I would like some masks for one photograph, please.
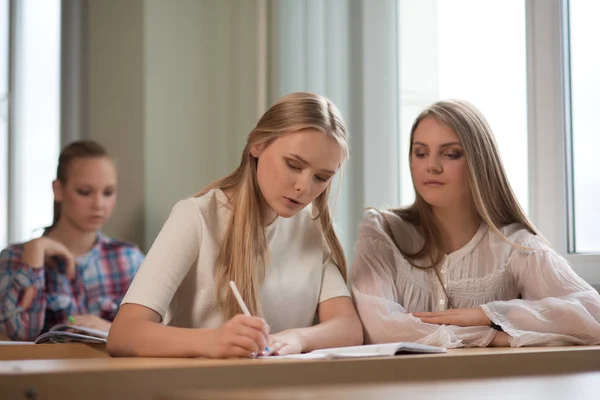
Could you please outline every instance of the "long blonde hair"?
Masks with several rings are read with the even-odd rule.
[[[229,280],[234,280],[252,315],[261,315],[258,298],[259,288],[265,276],[265,270],[270,260],[264,226],[266,205],[257,181],[257,159],[250,154],[253,147],[259,145],[268,146],[277,139],[287,134],[308,129],[316,129],[335,139],[342,150],[343,161],[347,159],[349,154],[345,124],[336,106],[328,98],[312,93],[299,92],[290,94],[277,101],[265,112],[249,135],[238,168],[231,174],[207,186],[194,196],[201,196],[213,189],[219,189],[232,194],[230,201],[232,215],[228,223],[221,249],[214,268],[218,305],[228,319],[241,311],[228,287]],[[325,240],[331,252],[331,256],[345,280],[347,276],[347,264],[341,244],[333,226],[328,200],[330,189],[329,184],[325,191],[313,201],[313,219],[319,220]]]
[[[432,118],[445,125],[458,135],[467,161],[469,189],[477,216],[486,223],[490,229],[512,245],[518,246],[507,239],[499,229],[513,223],[520,223],[532,233],[542,236],[521,208],[507,178],[493,133],[486,119],[478,109],[469,103],[461,100],[443,100],[435,103],[420,113],[412,125],[410,138],[409,159],[412,159],[413,141],[415,132],[420,122],[427,118]],[[415,189],[415,202],[407,208],[389,210],[420,229],[424,238],[424,245],[419,251],[412,253],[399,249],[414,267],[418,267],[416,260],[427,259],[431,261],[430,265],[421,268],[431,268],[439,264],[444,256],[441,250],[441,240],[439,230],[430,206]]]

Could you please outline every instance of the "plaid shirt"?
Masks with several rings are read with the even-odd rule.
[[[58,260],[57,267],[34,268],[22,262],[23,243],[10,246],[0,253],[0,331],[14,340],[32,340],[55,324],[67,323],[69,315],[93,314],[110,321],[114,319],[121,301],[144,258],[143,254],[135,245],[112,239],[100,233],[95,246],[86,254],[77,259],[76,276],[72,281],[65,277],[65,261]],[[29,309],[23,310],[19,303],[24,289],[32,285],[37,288],[35,299]]]

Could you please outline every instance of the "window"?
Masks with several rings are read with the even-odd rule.
[[[400,139],[400,199],[402,205],[410,205],[415,199],[409,168],[408,151],[411,125],[419,112],[435,101],[450,98],[464,99],[474,104],[487,118],[495,135],[509,180],[523,209],[528,210],[527,98],[527,65],[526,58],[525,1],[453,0],[400,0],[398,9],[399,19],[399,59]]]
[[[600,26],[597,21],[597,17],[600,13],[600,2],[588,0],[570,0],[565,7],[567,40],[566,57],[569,62],[566,69],[566,110],[571,112],[566,124],[567,136],[568,159],[571,169],[568,179],[569,209],[570,218],[569,222],[570,234],[569,249],[570,253],[600,253],[600,213],[597,208],[600,201],[600,179],[597,162],[600,145],[597,116],[600,92],[600,53],[596,49],[598,45],[597,40],[600,36]]]
[[[398,57],[399,141],[400,198],[403,205],[410,204],[414,199],[407,154],[410,125],[419,111],[436,100],[449,97],[463,98],[475,104],[488,119],[497,139],[510,182],[521,204],[553,248],[566,257],[576,272],[593,285],[600,285],[600,215],[596,205],[600,196],[600,182],[595,161],[600,142],[594,117],[600,93],[600,53],[595,50],[600,28],[594,19],[600,12],[600,4],[592,0],[534,0],[512,1],[474,0],[397,0]]]
[[[9,0],[0,0],[0,221],[7,221],[8,217],[8,169],[9,165],[8,156],[8,104],[9,88],[8,89],[9,78]],[[0,247],[3,248],[7,245],[7,224],[3,222],[0,225]]]
[[[10,98],[10,132],[8,132],[10,148],[6,149],[10,156],[1,158],[10,160],[8,167],[9,188],[8,195],[8,205],[10,212],[4,221],[8,221],[8,232],[1,244],[24,241],[40,235],[43,227],[51,223],[53,210],[53,197],[51,183],[55,176],[60,143],[60,18],[61,4],[60,0],[23,0],[10,3],[13,8],[8,17],[13,27],[10,34],[15,36],[7,38],[14,50],[10,55],[11,59],[5,63],[13,69],[9,75],[12,80]],[[1,30],[5,28],[9,23],[0,23]],[[6,61],[10,57],[2,57]]]

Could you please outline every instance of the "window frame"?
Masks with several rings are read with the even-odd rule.
[[[529,216],[555,250],[566,258],[576,273],[589,283],[600,287],[600,254],[579,254],[571,252],[573,248],[571,220],[569,212],[572,202],[568,180],[571,173],[568,130],[570,114],[567,92],[568,50],[565,33],[567,0],[525,0],[526,31],[528,148],[529,196]],[[382,171],[391,171],[399,157],[397,142],[400,134],[398,127],[399,109],[391,110],[388,106],[375,109],[365,108],[363,117],[365,122],[364,170],[364,182],[374,182],[364,187],[364,198],[366,206],[398,205],[400,187],[399,181],[392,185],[382,182]],[[377,3],[377,11],[364,9],[368,6],[363,3],[363,23],[365,28],[376,27],[375,33],[363,36],[363,47],[377,49],[363,65],[365,104],[399,104],[399,90],[384,89],[374,83],[387,80],[398,87],[398,43],[397,39],[378,42],[382,35],[398,34],[398,17],[393,24],[390,19],[374,20],[375,15],[398,15],[397,0],[384,0]],[[399,177],[399,168],[385,178],[386,182]],[[385,189],[373,190],[375,183],[385,185]],[[394,68],[380,68],[387,63],[394,63]],[[369,165],[369,160],[379,160],[375,165]],[[393,136],[387,132],[397,132]],[[389,167],[382,169],[383,164]]]
[[[572,188],[572,150],[570,144],[570,128],[569,77],[568,30],[568,0],[526,0],[526,18],[528,73],[528,117],[530,192],[530,215],[533,221],[555,249],[567,259],[575,271],[591,285],[600,285],[600,254],[579,254],[574,252]]]

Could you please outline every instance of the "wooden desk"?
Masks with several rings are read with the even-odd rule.
[[[40,344],[18,345],[0,345],[0,361],[13,360],[32,360],[55,359],[78,359],[101,358],[108,358],[109,356],[106,350],[106,346],[102,344],[92,344],[71,343],[67,344]]]
[[[421,382],[412,383],[408,382],[398,384],[332,385],[317,387],[299,387],[235,390],[182,391],[166,395],[158,395],[155,400],[300,400],[363,400],[367,399],[388,400],[409,399],[413,400],[450,399],[470,400],[489,399],[533,400],[538,399],[550,400],[577,399],[598,399],[600,391],[600,372],[583,373],[545,376],[514,377],[510,378],[467,379],[439,381],[434,384]]]
[[[284,359],[226,360],[136,358],[113,359],[107,358],[60,360],[28,360],[0,362],[0,391],[9,398],[20,398],[28,390],[33,390],[43,399],[64,399],[65,390],[70,390],[70,395],[77,398],[96,399],[113,398],[146,399],[183,390],[292,387],[296,386],[311,387],[358,384],[362,385],[379,384],[419,383],[431,385],[433,380],[452,380],[500,378],[600,371],[600,347],[564,347],[560,348],[491,349],[455,349],[446,354],[416,355],[363,359],[331,360],[289,360]]]

